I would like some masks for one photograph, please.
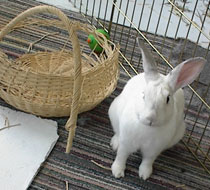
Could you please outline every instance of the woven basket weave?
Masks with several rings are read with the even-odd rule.
[[[47,117],[71,116],[66,124],[66,129],[69,130],[69,135],[67,149],[66,151],[69,152],[72,145],[72,140],[75,133],[77,114],[89,110],[93,108],[113,92],[116,86],[119,73],[118,60],[118,52],[116,46],[110,42],[103,36],[89,26],[75,21],[71,21],[57,8],[49,6],[38,6],[27,10],[19,15],[7,24],[0,32],[0,40],[19,25],[24,27],[24,20],[30,16],[40,13],[49,13],[57,16],[60,21],[54,21],[53,26],[57,25],[66,29],[69,34],[69,40],[72,42],[73,52],[69,50],[64,50],[49,52],[38,52],[25,54],[14,60],[9,59],[5,53],[0,52],[0,96],[9,104],[23,111],[37,115]],[[104,49],[104,53],[94,59],[89,55],[81,55],[80,47],[76,31],[80,30],[88,34],[92,33],[96,37],[100,44]],[[49,25],[48,21],[41,24]]]

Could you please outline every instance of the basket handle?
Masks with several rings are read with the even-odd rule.
[[[45,12],[53,14],[57,16],[63,23],[69,34],[69,38],[72,43],[73,48],[74,68],[74,86],[72,102],[71,109],[70,117],[67,122],[66,125],[66,129],[69,129],[69,136],[68,138],[66,152],[69,153],[72,145],[73,138],[75,133],[77,117],[79,108],[79,101],[81,93],[82,76],[81,75],[81,60],[80,47],[78,39],[76,32],[76,28],[74,28],[74,26],[73,22],[71,22],[65,14],[57,8],[50,6],[44,5],[40,5],[42,6],[37,6],[29,9],[23,12],[16,17],[12,20],[1,30],[0,35],[0,41],[1,41],[3,37],[9,33],[19,22],[32,15]]]

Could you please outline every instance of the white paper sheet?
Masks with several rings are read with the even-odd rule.
[[[21,124],[14,127],[8,128],[0,131],[0,189],[5,190],[22,190],[26,189],[30,184],[37,173],[40,166],[45,160],[51,151],[55,144],[58,139],[57,130],[57,124],[55,121],[43,119],[30,114],[26,114],[22,112],[13,111],[13,110],[0,106],[0,130],[7,125]]]

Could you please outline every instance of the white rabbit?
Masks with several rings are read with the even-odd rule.
[[[166,76],[159,74],[154,60],[151,54],[145,47],[143,43],[139,44],[143,58],[143,65],[144,73],[139,74],[129,80],[120,95],[113,100],[108,112],[115,135],[112,138],[110,143],[112,147],[117,153],[115,160],[112,165],[112,173],[117,178],[124,177],[124,172],[126,165],[126,161],[129,155],[139,150],[142,152],[142,161],[139,168],[139,177],[145,180],[152,174],[152,166],[154,161],[162,151],[171,147],[181,140],[185,132],[184,113],[184,96],[183,91],[181,88],[193,82],[198,76],[202,70],[206,62],[206,60],[200,57],[189,59],[181,63]]]

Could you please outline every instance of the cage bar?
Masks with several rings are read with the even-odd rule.
[[[207,7],[201,20],[201,25],[196,24],[194,20],[199,4],[198,0],[194,1],[194,6],[191,13],[186,13],[185,8],[186,10],[187,1],[183,1],[181,5],[180,5],[178,0],[162,0],[159,13],[157,18],[157,22],[154,28],[154,33],[150,35],[150,30],[152,19],[155,10],[155,3],[158,1],[143,1],[133,0],[134,6],[130,17],[129,1],[119,0],[106,1],[105,12],[103,16],[100,15],[101,5],[102,0],[100,2],[98,8],[95,0],[91,1],[93,3],[91,8],[90,5],[90,0],[83,0],[82,3],[86,2],[86,9],[83,15],[84,17],[90,16],[94,25],[93,20],[94,18],[100,26],[109,26],[108,30],[111,35],[111,39],[116,43],[122,44],[122,48],[119,52],[120,56],[120,64],[123,72],[130,77],[139,73],[141,65],[141,56],[137,55],[136,43],[135,38],[138,37],[142,38],[153,51],[156,59],[160,59],[161,64],[157,65],[161,67],[165,66],[163,72],[166,73],[173,68],[171,62],[173,54],[173,50],[177,42],[177,38],[183,23],[187,24],[186,34],[181,38],[182,42],[182,45],[180,49],[180,53],[177,57],[177,63],[179,63],[185,59],[184,54],[188,45],[192,28],[199,32],[196,38],[195,37],[194,48],[189,52],[192,57],[196,56],[197,50],[200,46],[201,37],[204,37],[209,41],[203,56],[208,59],[208,57],[210,46],[210,35],[204,32],[204,28],[209,10],[210,2],[208,2]],[[209,101],[209,92],[210,80],[209,78],[206,85],[201,82],[202,74],[193,85],[188,86],[190,94],[188,99],[188,103],[186,106],[185,119],[189,126],[183,141],[184,144],[194,157],[210,175],[210,160],[209,156],[210,148],[210,121],[209,123],[210,118],[209,114],[210,110]],[[166,8],[170,10],[169,15],[164,32],[160,35],[159,31],[164,12]],[[150,10],[148,20],[146,24],[146,29],[142,31],[145,10],[148,3],[150,6]],[[172,26],[171,20],[174,16],[178,17],[178,21],[176,25]],[[169,38],[168,34],[170,28],[174,27],[174,35]],[[109,16],[108,14],[108,3],[112,3],[112,10]],[[141,3],[141,10],[135,12],[137,3]],[[195,99],[200,103],[196,106],[196,110],[193,110],[193,107]],[[199,88],[204,85],[202,95],[199,91]],[[93,14],[95,10],[99,10],[97,17]],[[136,15],[138,15],[138,22],[133,21]],[[82,4],[80,0],[79,10],[82,11]],[[204,108],[206,109],[205,113],[209,117],[203,116]],[[131,48],[129,42],[133,40],[134,42]],[[88,15],[89,7],[92,12]],[[129,55],[126,53],[129,49]],[[170,41],[170,44],[165,44]]]

